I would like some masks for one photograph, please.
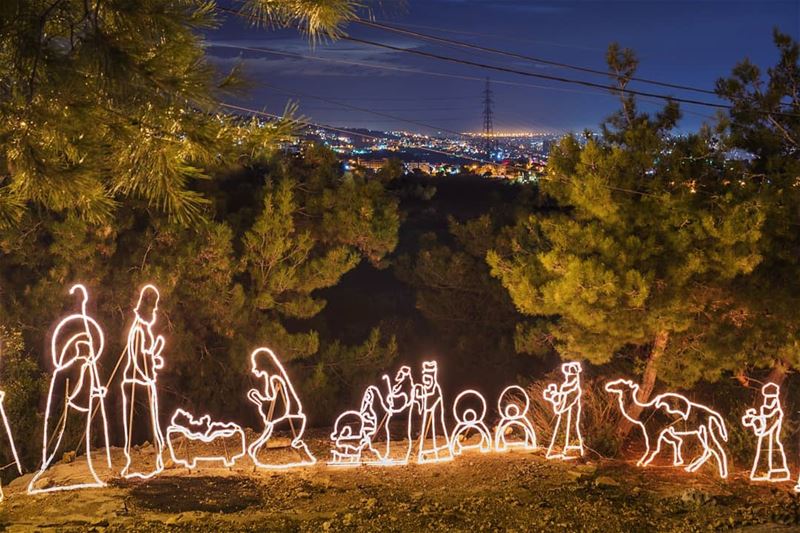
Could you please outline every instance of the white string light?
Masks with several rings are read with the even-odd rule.
[[[452,410],[456,425],[450,437],[449,449],[453,456],[460,455],[464,450],[477,449],[484,454],[492,450],[492,439],[485,423],[485,418],[487,411],[486,401],[480,393],[471,388],[460,393],[454,401]],[[465,444],[461,442],[471,431],[478,434],[479,442],[471,444]],[[472,405],[480,405],[477,411]]]
[[[783,445],[780,438],[784,413],[780,401],[780,386],[774,383],[766,383],[761,390],[763,402],[758,411],[752,408],[748,409],[742,419],[742,424],[752,429],[758,438],[755,456],[750,475],[750,479],[754,481],[761,481],[778,482],[790,479],[790,474]]]
[[[264,381],[263,393],[257,389],[250,389],[246,397],[258,407],[264,426],[263,434],[248,446],[247,453],[257,467],[267,469],[284,469],[316,464],[316,458],[312,455],[302,437],[304,433],[307,420],[299,398],[283,366],[271,349],[262,347],[251,352],[251,370],[254,375]],[[301,460],[283,464],[267,463],[260,460],[258,456],[261,451],[268,449],[268,444],[276,426],[284,422],[289,424],[293,435],[291,448],[300,455]],[[276,415],[275,407],[279,401],[282,405]]]
[[[157,313],[160,294],[155,286],[148,284],[141,289],[137,304],[134,310],[134,321],[130,328],[127,339],[126,361],[121,386],[123,402],[123,420],[125,441],[124,452],[126,463],[120,475],[127,479],[133,478],[148,479],[160,473],[164,467],[163,454],[165,445],[159,419],[160,415],[158,403],[157,380],[157,371],[164,367],[164,361],[161,354],[165,343],[164,336],[154,334],[153,329],[157,319]],[[155,460],[151,471],[131,471],[133,459],[131,453],[135,416],[135,398],[137,390],[146,394],[149,417],[149,427],[155,450]],[[144,309],[145,299],[153,299],[151,310]]]
[[[543,390],[543,398],[550,403],[557,418],[546,457],[550,459],[556,458],[567,459],[575,458],[574,451],[579,457],[584,455],[584,444],[580,429],[581,405],[582,390],[580,376],[582,369],[579,362],[570,362],[562,364],[561,369],[565,380],[559,385],[551,383]],[[564,439],[559,442],[560,437]]]
[[[535,430],[527,416],[530,406],[530,400],[528,395],[522,387],[516,385],[512,385],[505,388],[498,397],[498,411],[502,415],[495,429],[495,435],[494,446],[496,451],[503,452],[511,448],[521,448],[527,450],[534,450],[538,448]],[[522,439],[511,440],[508,435],[513,434],[514,429],[522,432]],[[522,408],[517,402],[522,401]]]
[[[726,478],[728,474],[727,455],[719,440],[727,441],[727,430],[722,416],[704,405],[692,402],[682,395],[675,393],[664,393],[645,403],[638,401],[639,385],[627,379],[619,379],[606,383],[605,390],[617,395],[621,413],[628,420],[639,427],[644,435],[645,445],[645,452],[637,462],[637,466],[648,466],[660,453],[663,444],[671,445],[673,452],[673,466],[680,466],[684,464],[682,453],[683,437],[690,436],[696,438],[703,450],[702,454],[693,460],[684,470],[694,473],[709,460],[715,459],[720,477]],[[641,411],[638,418],[631,417],[628,409],[631,404],[635,404]],[[657,447],[652,449],[654,441]],[[664,416],[668,422],[663,421]]]
[[[332,466],[358,466],[362,464],[362,452],[370,446],[370,439],[367,433],[367,425],[360,411],[350,410],[342,413],[336,418],[330,438],[333,442],[332,457],[328,464]]]
[[[413,450],[412,427],[414,400],[414,382],[410,366],[401,366],[395,375],[393,383],[387,375],[381,377],[386,383],[388,391],[385,402],[388,413],[385,424],[387,435],[387,448],[385,459],[386,464],[403,465],[408,464]],[[391,438],[391,421],[398,415],[406,411],[405,429],[405,451],[399,457],[393,457],[393,446]]]
[[[22,474],[22,466],[16,448],[9,421],[5,412],[4,401],[6,393],[2,390],[0,390],[0,416],[2,419],[3,426],[6,434],[14,461],[15,464],[20,475]],[[4,495],[1,484],[0,487],[0,502],[4,501]]]
[[[167,430],[166,439],[173,462],[192,470],[196,468],[198,462],[221,462],[227,467],[232,467],[238,459],[244,457],[246,453],[244,432],[240,426],[232,422],[224,423],[211,421],[210,415],[203,415],[198,421],[191,413],[179,408],[172,416],[170,425]],[[189,442],[199,442],[205,444],[217,444],[225,450],[225,455],[191,455],[189,448]],[[186,458],[178,457],[175,440],[182,437],[186,440]],[[227,454],[229,445],[235,450],[233,454]]]
[[[102,406],[107,390],[100,385],[97,362],[104,348],[104,334],[96,320],[87,314],[88,292],[83,284],[76,284],[68,291],[71,295],[81,293],[81,313],[67,316],[58,323],[51,337],[51,355],[54,367],[50,382],[44,420],[44,425],[41,467],[30,480],[27,489],[28,494],[32,494],[106,486],[95,471],[91,455],[91,415],[95,402],[100,402],[101,423],[103,427],[107,462],[111,466],[107,419],[105,410]],[[70,411],[74,411],[85,419],[85,446],[87,467],[94,481],[44,487],[36,486],[43,473],[50,467],[61,445]],[[54,395],[63,384],[64,390],[63,415],[56,425],[61,427],[51,434],[49,429],[54,407]],[[70,383],[68,373],[76,369],[78,377]],[[3,419],[8,429],[7,420],[3,410]]]
[[[442,462],[452,460],[449,443],[449,437],[444,418],[444,406],[442,392],[437,378],[438,366],[436,361],[424,361],[422,367],[422,376],[421,383],[414,386],[414,399],[418,412],[422,414],[422,428],[420,434],[417,462],[421,464]]]

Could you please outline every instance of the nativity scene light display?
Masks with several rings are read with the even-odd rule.
[[[108,427],[113,415],[105,399],[117,368],[105,383],[101,380],[98,364],[104,352],[105,336],[99,322],[88,314],[89,293],[85,286],[76,283],[68,292],[79,299],[79,310],[59,321],[50,338],[52,368],[44,417],[41,463],[28,484],[28,494],[106,486],[106,481],[97,473],[92,444],[99,441],[103,445],[102,463],[122,478],[147,480],[164,472],[166,453],[174,464],[193,470],[209,462],[230,467],[247,455],[257,469],[280,469],[310,467],[318,462],[303,439],[307,421],[299,395],[277,355],[268,348],[259,348],[250,353],[250,369],[257,385],[245,394],[257,410],[264,427],[250,443],[239,424],[220,421],[179,408],[169,417],[169,425],[163,430],[159,401],[158,374],[169,364],[167,341],[158,331],[159,290],[150,284],[140,290],[122,359],[121,388],[125,464],[115,472],[112,462]],[[383,375],[379,385],[368,385],[357,409],[344,411],[334,422],[327,465],[337,467],[379,466],[386,467],[451,461],[469,450],[483,453],[538,449],[540,440],[530,417],[531,399],[523,388],[513,384],[502,391],[495,402],[498,418],[492,427],[488,422],[488,400],[477,390],[464,390],[448,405],[439,382],[439,366],[436,361],[423,361],[417,379],[411,366],[401,366],[393,376]],[[723,479],[729,475],[725,445],[729,432],[723,415],[678,393],[665,392],[644,403],[639,400],[639,385],[625,378],[607,381],[605,389],[621,412],[641,434],[646,449],[636,464],[645,468],[661,455],[671,457],[672,464],[693,473],[709,462]],[[546,385],[541,398],[551,409],[552,420],[546,452],[547,459],[569,460],[584,456],[586,449],[581,431],[582,394],[581,363],[569,361],[561,365],[561,381]],[[745,412],[740,421],[758,440],[750,475],[752,481],[779,482],[791,479],[780,434],[784,417],[778,384],[766,383],[761,390],[762,404]],[[83,462],[91,480],[42,486],[38,483],[58,455],[66,436],[81,433],[85,452],[78,460]],[[294,460],[275,462],[266,453],[278,430],[291,432],[290,447]],[[5,393],[0,390],[0,419],[19,473],[23,471],[3,404]],[[147,435],[153,445],[133,453],[134,435]],[[686,463],[685,447],[687,443],[701,452]],[[209,444],[225,453],[205,454]],[[136,401],[146,409],[133,409]]]

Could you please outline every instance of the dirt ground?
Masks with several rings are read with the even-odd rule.
[[[330,447],[324,437],[307,440],[320,462],[313,466],[282,471],[254,471],[251,461],[243,459],[230,469],[207,463],[192,471],[171,464],[159,477],[148,481],[124,481],[106,471],[109,487],[29,496],[24,493],[30,473],[4,487],[6,499],[0,506],[0,524],[9,531],[53,530],[62,531],[315,531],[582,531],[625,532],[737,530],[755,532],[800,530],[800,501],[791,491],[792,483],[770,486],[750,484],[740,464],[729,480],[718,481],[710,467],[694,476],[672,467],[637,468],[626,462],[588,459],[580,462],[547,461],[542,451],[482,454],[469,451],[452,462],[437,465],[337,468],[326,465]],[[85,464],[80,457],[72,463],[55,465],[47,473],[46,482],[83,479]],[[115,467],[122,459],[121,450],[113,450]]]

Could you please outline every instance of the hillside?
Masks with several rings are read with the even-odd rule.
[[[284,472],[254,472],[250,461],[242,460],[231,469],[207,467],[191,472],[171,465],[159,478],[146,482],[111,480],[108,487],[28,497],[23,491],[30,474],[5,486],[6,500],[1,504],[0,519],[9,532],[51,529],[62,531],[409,531],[448,530],[474,531],[503,529],[521,531],[699,531],[722,529],[753,531],[787,531],[800,522],[800,511],[789,482],[776,489],[747,483],[739,467],[730,481],[720,482],[708,471],[692,477],[677,469],[660,467],[639,470],[628,464],[610,461],[567,463],[545,460],[541,452],[512,454],[467,454],[450,463],[392,468],[366,467],[339,469],[322,464]],[[51,480],[77,477],[81,461],[54,466],[47,474]],[[309,442],[319,458],[324,458],[329,444],[320,436]],[[121,460],[121,450],[114,450],[114,462]]]

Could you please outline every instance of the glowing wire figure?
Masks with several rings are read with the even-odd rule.
[[[245,436],[241,427],[234,423],[212,422],[209,415],[202,416],[198,421],[188,412],[182,409],[177,409],[172,418],[171,423],[167,430],[167,441],[172,459],[175,463],[190,469],[195,469],[199,461],[208,462],[221,462],[227,467],[232,467],[238,459],[245,456]],[[225,455],[206,456],[202,455],[191,455],[189,448],[189,442],[199,442],[205,444],[220,444],[225,450]],[[184,438],[186,443],[186,458],[179,457],[176,448],[180,447],[175,442],[178,438]],[[227,452],[229,446],[234,452],[231,456]]]
[[[281,469],[316,464],[316,458],[312,455],[302,437],[305,431],[306,419],[301,403],[284,368],[273,351],[267,348],[259,348],[251,353],[251,370],[254,375],[264,380],[263,393],[255,388],[248,391],[248,399],[258,407],[265,428],[259,438],[248,446],[248,454],[257,467],[268,469]],[[268,443],[276,428],[285,423],[289,425],[293,435],[291,447],[300,456],[300,460],[284,464],[266,463],[260,460],[258,454],[268,449]]]
[[[409,463],[413,449],[414,441],[412,437],[412,424],[414,400],[414,382],[410,367],[402,366],[395,375],[394,382],[391,382],[389,376],[385,375],[381,377],[386,383],[388,391],[385,400],[385,407],[389,410],[385,424],[385,428],[387,436],[387,447],[384,458],[387,463],[400,465]],[[406,442],[404,450],[400,456],[395,456],[391,436],[391,424],[394,419],[401,417],[405,413]]]
[[[450,452],[454,456],[460,455],[466,449],[479,449],[483,454],[492,450],[492,439],[484,420],[487,412],[486,401],[480,393],[474,390],[469,389],[460,393],[456,398],[453,405],[453,414],[456,424],[449,441]],[[480,438],[478,442],[473,444],[462,444],[461,439],[466,437],[470,431],[477,433]],[[479,405],[477,410],[472,406]]]
[[[111,467],[107,420],[103,402],[108,390],[100,384],[97,362],[104,348],[104,335],[97,321],[87,315],[88,292],[82,284],[76,284],[68,291],[71,295],[81,293],[81,313],[67,316],[58,323],[51,337],[51,353],[54,369],[51,378],[44,420],[42,455],[42,465],[30,481],[27,489],[29,494],[105,486],[95,471],[92,460],[92,416],[95,404],[99,402],[101,423],[105,441],[107,464]],[[70,413],[84,422],[85,447],[87,467],[94,481],[41,488],[36,487],[37,482],[53,461],[62,443]],[[63,404],[54,398],[62,391],[64,396],[62,414],[56,422],[58,406]]]
[[[784,415],[780,401],[780,387],[774,383],[767,383],[761,388],[763,402],[758,412],[754,409],[748,409],[742,419],[742,424],[746,427],[752,428],[758,439],[757,449],[750,476],[750,480],[776,482],[790,480],[790,474],[787,464],[785,452],[780,437]]]
[[[530,400],[525,390],[521,386],[513,385],[504,389],[498,397],[498,410],[502,416],[495,429],[494,447],[496,451],[502,452],[512,448],[522,448],[526,450],[534,450],[538,448],[536,436],[534,428],[527,416],[530,406]],[[522,440],[510,440],[508,436],[515,430],[522,431]],[[521,402],[521,406],[516,402]]]
[[[129,330],[127,341],[126,359],[121,386],[123,405],[123,419],[125,443],[124,448],[126,463],[121,473],[122,477],[148,479],[164,470],[163,455],[165,444],[160,424],[157,385],[157,372],[165,365],[161,354],[165,343],[164,336],[154,334],[153,329],[157,319],[157,313],[160,294],[154,285],[146,285],[141,289],[137,304],[134,310],[134,321]],[[141,465],[145,467],[132,471],[133,459],[131,452],[135,431],[140,428],[148,430],[154,442],[155,455],[153,464]],[[137,391],[145,396],[146,400],[147,417],[137,416],[135,406]]]
[[[727,456],[719,440],[727,441],[727,430],[723,419],[720,414],[703,405],[692,402],[684,396],[674,393],[662,393],[646,403],[638,401],[639,386],[628,379],[619,379],[607,383],[604,388],[610,393],[617,394],[619,406],[623,416],[641,429],[644,437],[646,450],[637,463],[638,466],[648,466],[659,454],[663,444],[671,445],[673,452],[673,466],[679,466],[684,464],[682,453],[683,438],[688,436],[697,438],[703,450],[702,454],[692,461],[684,470],[694,472],[712,458],[716,460],[720,477],[726,478],[728,474]],[[629,407],[632,403],[642,409],[638,420],[629,414]],[[652,449],[654,440],[656,447]]]
[[[15,464],[20,475],[23,473],[21,463],[16,448],[8,419],[4,407],[5,391],[0,390],[0,415],[6,435],[8,439],[9,445]],[[4,501],[4,494],[0,485],[0,502]]]
[[[350,410],[342,413],[336,418],[330,438],[333,442],[333,447],[331,451],[332,459],[328,464],[332,466],[357,466],[362,464],[362,454],[370,445],[370,439],[366,422],[360,411]]]
[[[580,377],[582,370],[580,363],[576,362],[563,363],[561,369],[565,379],[560,386],[549,384],[543,392],[544,399],[552,404],[557,419],[546,455],[548,459],[554,458],[571,459],[577,457],[571,453],[576,451],[579,457],[584,455],[584,444],[580,429],[581,405],[582,391]]]
[[[414,400],[417,406],[418,412],[422,414],[422,424],[419,438],[418,463],[424,463],[448,461],[452,459],[449,443],[449,435],[445,423],[442,391],[437,379],[438,364],[434,361],[425,361],[422,366],[422,384],[415,384],[414,395]]]

